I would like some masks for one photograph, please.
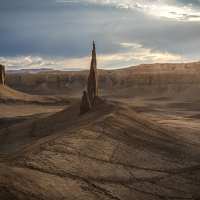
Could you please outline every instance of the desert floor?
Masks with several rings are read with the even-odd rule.
[[[69,103],[53,104],[35,104],[13,103],[1,104],[0,117],[0,162],[0,199],[99,199],[196,199],[200,199],[199,185],[200,180],[200,103],[179,103],[168,100],[142,99],[138,98],[132,99],[107,98],[107,100],[98,99],[95,107],[83,116],[78,116],[80,101],[77,97]]]
[[[159,100],[137,99],[117,99],[109,98],[110,101],[119,105],[133,109],[136,112],[152,120],[161,124],[166,125],[180,129],[192,131],[196,132],[200,131],[200,104],[197,102],[192,102],[180,103],[171,101],[163,100]]]
[[[162,124],[167,125],[181,129],[185,130],[185,129],[196,132],[200,130],[200,103],[179,103],[171,101],[161,100],[163,101],[156,100],[123,98],[114,99],[112,98],[107,98],[110,102],[114,103],[123,107],[128,107],[132,109],[136,112],[152,120]],[[1,104],[0,117],[0,127],[3,127],[2,122],[5,124],[6,121],[13,123],[27,119],[33,118],[37,118],[41,116],[47,116],[51,114],[62,110],[75,103],[80,102],[80,98],[79,100],[78,97],[71,99],[69,98],[65,100],[71,102],[69,103],[62,102],[61,104],[47,103],[49,104],[34,104],[22,103],[14,104],[16,103]],[[67,98],[64,95],[63,98]]]

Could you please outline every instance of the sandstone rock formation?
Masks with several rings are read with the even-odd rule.
[[[94,40],[93,43],[92,57],[90,71],[87,84],[87,89],[88,93],[87,95],[86,91],[83,91],[83,95],[81,104],[80,109],[80,114],[83,114],[89,110],[94,103],[94,98],[97,96],[98,92],[98,88],[97,73],[97,69],[96,54],[96,50]]]
[[[127,68],[112,70],[108,70],[98,69],[98,95],[107,98],[129,98],[136,97],[155,98],[166,97],[171,99],[179,95],[179,99],[186,101],[193,99],[195,101],[200,101],[200,97],[198,93],[200,86],[200,62],[194,62],[190,63],[169,63],[143,64]],[[89,70],[85,70],[81,71],[57,71],[33,73],[26,73],[6,74],[6,84],[10,87],[16,90],[32,94],[65,94],[75,96],[80,96],[84,90],[87,91],[87,85]]]
[[[99,92],[102,88],[109,89],[115,89],[121,87],[127,88],[133,86],[139,85],[139,86],[167,84],[175,84],[184,83],[193,85],[195,83],[200,83],[200,62],[194,62],[192,63],[178,63],[148,64],[144,64],[132,67],[114,70],[106,70],[98,69],[98,86]],[[87,69],[83,71],[56,71],[48,72],[30,73],[26,73],[6,74],[6,84],[10,87],[17,90],[24,92],[32,93],[41,92],[45,91],[47,87],[55,93],[60,91],[62,92],[68,92],[77,90],[77,94],[87,89],[86,87],[89,73]]]
[[[93,105],[95,96],[97,96],[98,92],[98,88],[97,71],[97,67],[96,54],[96,50],[94,40],[93,42],[92,58],[91,62],[90,73],[88,78],[87,89],[88,94],[91,105]]]
[[[1,85],[5,85],[5,67],[4,66],[0,64],[0,83]]]
[[[81,101],[80,111],[80,115],[83,114],[88,111],[91,107],[88,95],[87,95],[86,91],[83,91],[82,102]]]

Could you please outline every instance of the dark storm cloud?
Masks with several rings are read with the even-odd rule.
[[[83,3],[61,3],[50,1],[25,1],[19,0],[15,5],[5,1],[0,9],[0,18],[3,19],[0,23],[1,36],[0,43],[1,47],[5,47],[0,49],[0,55],[3,56],[36,55],[51,56],[65,56],[69,57],[78,56],[84,56],[91,51],[86,52],[87,46],[90,50],[89,44],[94,40],[98,41],[103,48],[99,48],[100,53],[104,48],[104,52],[113,52],[120,47],[115,44],[109,45],[110,41],[108,37],[104,33],[103,27],[106,25],[106,19],[105,12],[112,12],[111,7],[106,7],[102,9],[103,6],[98,5],[86,5]]]
[[[92,39],[95,41],[98,47],[98,53],[108,54],[109,53],[116,53],[124,48],[119,44],[124,42],[141,44],[143,48],[149,48],[153,52],[157,51],[183,55],[196,53],[200,53],[199,47],[200,43],[199,35],[200,27],[197,22],[183,22],[167,19],[155,18],[138,11],[131,9],[119,9],[114,6],[76,2],[61,3],[51,0],[1,0],[0,13],[0,30],[1,34],[0,41],[0,56],[22,56],[26,55],[48,57],[54,58],[61,57],[82,57],[90,55]],[[179,0],[180,3],[187,4],[187,1]],[[197,6],[199,1],[194,1]],[[186,14],[185,19],[189,18]]]
[[[126,31],[122,31],[120,35],[126,34],[126,39],[128,43],[132,38],[139,43],[144,47],[149,48],[154,52],[156,51],[163,52],[169,52],[172,54],[178,54],[183,55],[196,52],[200,53],[198,46],[200,45],[200,39],[199,35],[200,31],[200,26],[198,26],[198,22],[189,22],[191,23],[173,21],[169,22],[165,20],[162,21],[158,20],[151,21],[142,23],[135,29],[127,24]]]

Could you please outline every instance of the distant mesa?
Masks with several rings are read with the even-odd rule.
[[[114,98],[123,98],[137,96],[150,96],[155,97],[155,95],[162,96],[172,96],[182,91],[186,91],[186,85],[189,87],[195,84],[192,90],[200,84],[200,62],[192,62],[190,63],[169,63],[147,64],[143,64],[127,68],[112,70],[108,70],[98,69],[98,95],[100,92],[102,96],[106,96]],[[7,73],[6,69],[6,85],[16,90],[32,94],[39,94],[43,93],[54,94],[80,95],[84,91],[88,92],[87,86],[89,70],[75,71],[60,71],[58,70],[35,73]],[[163,88],[164,84],[166,89],[158,90],[162,85]],[[47,86],[48,90],[43,87],[43,84]],[[147,91],[146,87],[152,87]],[[155,93],[152,92],[152,88],[154,88]],[[180,83],[183,83],[180,90]],[[195,89],[199,92],[199,87]],[[173,90],[169,89],[173,87]],[[146,92],[142,91],[146,90]]]
[[[84,114],[86,112],[94,105],[95,97],[97,97],[98,91],[98,87],[97,70],[97,66],[96,53],[96,49],[94,41],[93,42],[92,57],[90,71],[87,84],[87,92],[85,91],[84,90],[83,95],[80,110],[80,114]]]
[[[88,70],[85,68],[65,68],[60,71],[79,71]]]
[[[32,69],[27,69],[13,70],[6,70],[6,73],[22,73],[26,72],[37,73],[43,71],[41,72],[46,71],[54,71],[54,69],[48,68],[33,69],[31,68]]]
[[[5,85],[5,66],[4,66],[0,64],[0,83],[1,85]]]
[[[10,70],[6,70],[7,75],[8,74],[23,73],[27,72],[32,73],[45,72],[60,71],[66,72],[75,71],[79,71],[88,70],[85,68],[66,68],[59,70],[55,70],[51,68],[42,68],[38,69],[40,68],[36,69],[31,68],[29,69]]]

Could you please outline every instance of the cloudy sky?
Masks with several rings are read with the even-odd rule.
[[[188,62],[200,60],[200,0],[135,0],[48,0],[0,0],[0,64],[6,65],[6,69],[39,68],[51,68],[56,69],[79,68],[89,68],[91,56],[92,42],[94,40],[96,44],[97,48],[98,68],[107,69],[121,68],[136,65],[143,63],[172,62]]]

